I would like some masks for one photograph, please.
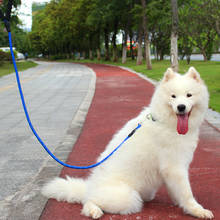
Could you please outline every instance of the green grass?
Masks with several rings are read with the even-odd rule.
[[[210,95],[210,108],[211,108],[216,111],[220,112],[220,62],[210,61],[206,62],[202,61],[191,61],[190,65],[187,65],[186,61],[180,61],[179,70],[180,73],[184,73],[188,70],[190,66],[194,66],[198,71],[201,75],[202,78],[205,82],[207,84]],[[148,77],[153,79],[155,80],[159,80],[162,78],[163,74],[170,65],[170,62],[167,60],[161,61],[157,61],[153,60],[152,63],[153,69],[151,70],[147,70],[144,62],[142,65],[136,65],[136,61],[133,61],[129,59],[126,63],[127,64],[123,64],[120,62],[115,63],[108,61],[102,61],[92,60],[94,61],[88,60],[81,60],[76,62],[90,63],[94,63],[111,64],[115,65],[128,67],[138,72],[142,73]],[[72,60],[68,60],[69,62],[73,62]]]
[[[4,62],[4,64],[2,65],[0,65],[0,77],[5,76],[3,75],[7,75],[14,72],[14,68],[12,63],[8,62]],[[17,67],[19,71],[22,71],[32,67],[38,66],[36,65],[39,65],[31,61],[20,61],[22,62],[17,62]]]

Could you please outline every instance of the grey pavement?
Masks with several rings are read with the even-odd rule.
[[[52,160],[38,142],[29,128],[25,118],[17,88],[14,73],[0,78],[0,176],[0,220],[31,220],[38,219],[47,200],[41,196],[39,192],[43,183],[52,177],[59,174],[63,167]],[[39,62],[38,66],[20,73],[22,85],[31,119],[34,126],[39,135],[50,149],[53,152],[62,160],[65,161],[75,142],[79,134],[81,129],[95,90],[95,82],[96,78],[94,72],[89,68],[78,64],[47,62]]]
[[[210,125],[211,126],[220,132],[220,113],[216,112],[211,109],[208,109],[206,116],[206,120]]]

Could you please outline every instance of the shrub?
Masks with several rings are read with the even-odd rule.
[[[12,62],[12,58],[11,57],[10,51],[6,52],[5,52],[1,50],[0,51],[0,65],[1,65],[5,62],[3,61],[8,61]],[[17,53],[15,50],[14,53],[15,58],[17,58]]]
[[[0,52],[0,64],[1,66],[4,62],[5,61],[11,60],[10,59],[10,57],[8,53],[1,51]]]

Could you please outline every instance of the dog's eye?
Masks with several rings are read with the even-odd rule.
[[[191,97],[193,95],[191,93],[187,93],[187,97]]]
[[[172,94],[174,95],[171,95],[172,98],[176,98],[176,95]]]

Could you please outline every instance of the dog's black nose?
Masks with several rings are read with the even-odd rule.
[[[181,113],[183,113],[185,111],[186,107],[184,104],[181,104],[177,106],[178,111]]]

